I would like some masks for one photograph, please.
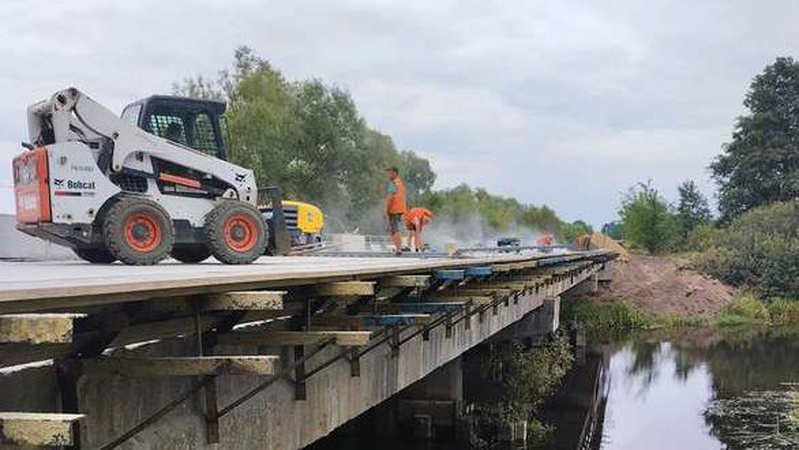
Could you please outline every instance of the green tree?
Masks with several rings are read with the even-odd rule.
[[[609,223],[605,223],[602,227],[601,232],[606,235],[615,240],[619,240],[623,239],[622,231],[621,226],[617,221],[614,221]]]
[[[737,119],[731,141],[723,146],[723,152],[710,166],[714,178],[719,186],[719,209],[724,223],[752,208],[778,201],[792,200],[799,197],[799,65],[791,58],[780,57],[753,79],[743,104],[750,112]]]
[[[699,258],[699,267],[733,285],[748,287],[766,296],[781,296],[799,298],[799,201],[775,203],[750,210],[733,220],[726,229],[721,230],[714,234],[712,248]]]
[[[676,236],[675,220],[669,204],[652,185],[651,180],[646,183],[639,183],[628,191],[622,200],[619,212],[624,237],[632,246],[644,249],[650,253],[659,253],[671,249]]]
[[[429,194],[436,179],[436,175],[427,159],[420,157],[412,150],[407,150],[400,153],[398,166],[401,176],[405,183],[408,195],[408,200],[412,206],[418,204],[425,195]]]
[[[560,241],[564,243],[575,243],[580,236],[593,233],[593,228],[585,222],[581,220],[577,220],[571,223],[564,223],[557,234]]]
[[[286,80],[281,73],[247,47],[236,48],[232,68],[221,71],[216,82],[201,76],[185,79],[172,87],[175,94],[193,97],[227,100],[228,106],[224,122],[227,130],[229,154],[233,162],[253,169],[260,185],[278,185],[283,187],[286,196],[320,205],[333,219],[330,223],[346,229],[358,228],[376,233],[383,226],[380,216],[386,167],[394,165],[400,167],[412,202],[430,192],[436,177],[429,162],[412,151],[399,152],[390,137],[369,128],[348,92],[317,79],[291,82]]]
[[[282,73],[247,47],[240,47],[235,50],[232,67],[221,71],[216,81],[200,76],[185,79],[173,85],[173,93],[198,98],[226,100],[228,106],[224,122],[228,151],[231,161],[254,170],[259,184],[283,186],[286,197],[310,202],[321,206],[329,218],[328,222],[333,228],[378,233],[383,229],[382,207],[386,182],[385,167],[397,166],[406,184],[410,205],[426,205],[436,213],[436,222],[467,223],[489,228],[493,231],[505,231],[517,226],[556,234],[569,233],[574,226],[562,222],[551,208],[523,204],[514,199],[495,195],[484,189],[473,189],[466,185],[443,191],[432,191],[436,176],[429,161],[410,150],[399,152],[391,137],[368,127],[347,90],[317,80],[287,81]],[[454,227],[462,232],[459,238],[467,241],[478,238],[467,233],[475,227]]]
[[[700,192],[694,181],[690,180],[684,182],[678,186],[679,199],[676,211],[677,226],[683,245],[686,245],[692,232],[699,226],[709,224],[712,218],[707,200]]]

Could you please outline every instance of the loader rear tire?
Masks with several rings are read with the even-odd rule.
[[[98,247],[89,247],[91,248],[82,247],[80,248],[73,248],[73,252],[80,258],[88,262],[95,264],[110,264],[118,260],[106,248]]]
[[[264,254],[268,241],[268,227],[260,211],[250,204],[233,200],[226,200],[219,204],[207,214],[205,228],[206,243],[212,255],[218,260],[226,264],[250,264]]]
[[[206,246],[200,245],[182,245],[180,246],[175,246],[172,250],[170,254],[171,257],[183,263],[194,264],[199,263],[207,259],[211,256],[211,252]]]
[[[174,245],[174,230],[172,222],[167,212],[159,205],[151,200],[135,197],[122,197],[113,204],[104,215],[102,230],[105,244],[111,255],[128,265],[153,265],[166,258]]]

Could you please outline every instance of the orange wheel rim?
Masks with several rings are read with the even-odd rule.
[[[125,243],[134,250],[141,252],[150,252],[157,248],[161,242],[162,237],[161,228],[159,224],[152,215],[141,213],[136,213],[127,217],[124,224],[124,233]]]
[[[224,239],[227,246],[237,252],[247,252],[253,249],[256,245],[258,241],[258,228],[253,218],[247,215],[241,214],[235,214],[226,219],[223,226]]]

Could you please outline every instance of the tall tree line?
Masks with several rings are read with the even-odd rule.
[[[256,55],[247,46],[236,49],[233,67],[221,72],[217,80],[209,80],[202,77],[188,78],[172,87],[176,94],[191,97],[221,99],[228,103],[225,119],[227,144],[232,161],[255,170],[259,185],[281,185],[287,197],[321,205],[334,220],[333,226],[352,228],[374,226],[375,206],[381,203],[386,167],[397,166],[403,175],[411,202],[417,201],[431,190],[436,177],[429,162],[412,151],[399,151],[390,137],[369,127],[361,116],[348,92],[334,85],[327,85],[318,79],[289,81],[267,61]]]
[[[287,80],[280,71],[247,47],[235,49],[233,67],[221,71],[215,81],[198,75],[173,85],[173,93],[190,97],[225,100],[229,106],[225,115],[226,139],[232,161],[255,170],[259,185],[277,185],[283,188],[286,196],[322,206],[330,219],[328,223],[335,229],[359,229],[366,232],[382,232],[381,204],[385,194],[385,168],[397,166],[406,185],[410,204],[427,206],[435,212],[437,221],[456,222],[477,217],[488,227],[499,230],[519,226],[563,235],[570,239],[578,228],[562,222],[552,209],[522,204],[515,199],[492,195],[484,189],[473,189],[465,185],[446,190],[433,191],[436,175],[430,162],[412,150],[399,150],[389,136],[369,127],[346,90],[317,79],[294,81]]]

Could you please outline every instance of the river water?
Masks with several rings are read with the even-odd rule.
[[[558,394],[546,407],[544,413],[556,427],[556,440],[543,448],[584,448],[610,450],[645,449],[657,450],[684,449],[799,449],[799,330],[759,329],[718,330],[714,329],[690,329],[682,331],[653,332],[607,340],[594,338],[592,348],[567,378]]]
[[[589,337],[586,351],[578,352],[577,361],[555,395],[546,402],[538,415],[543,422],[554,428],[548,443],[523,446],[492,445],[492,448],[541,448],[585,450],[691,450],[742,449],[773,450],[799,449],[799,329],[740,329],[691,328],[682,330],[656,331],[616,337]],[[457,449],[469,446],[452,441],[420,442],[404,436],[389,436],[375,429],[373,420],[354,421],[345,434],[318,443],[317,449]]]

